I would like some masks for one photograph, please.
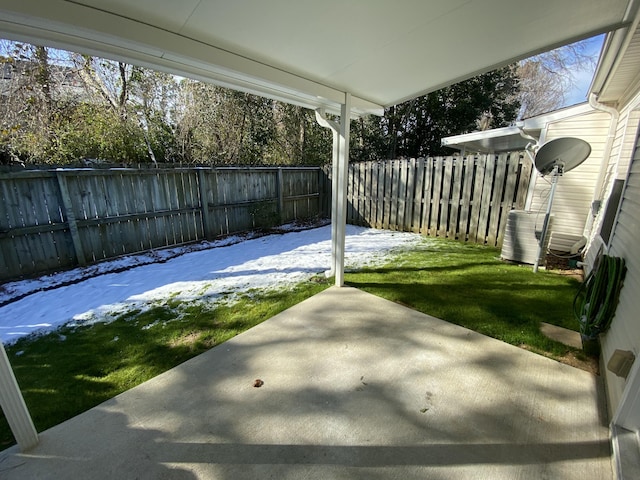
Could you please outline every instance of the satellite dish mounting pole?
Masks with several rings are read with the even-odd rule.
[[[562,176],[562,170],[556,163],[551,174],[552,177],[551,182],[551,188],[546,212],[541,233],[538,244],[538,248],[535,263],[532,272],[537,273],[540,260],[542,256],[545,245],[545,239],[547,234],[552,206],[554,196],[559,176]]]

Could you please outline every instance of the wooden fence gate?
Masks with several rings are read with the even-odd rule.
[[[512,209],[523,209],[533,165],[522,153],[496,155],[473,157],[442,157],[356,163],[350,164],[348,194],[348,222],[377,228],[406,231],[494,246],[501,246],[508,212]]]

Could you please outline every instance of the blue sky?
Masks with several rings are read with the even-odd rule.
[[[593,68],[586,70],[581,70],[574,72],[575,84],[574,88],[566,94],[565,102],[565,106],[573,105],[579,103],[585,102],[587,99],[587,92],[592,80],[594,71],[605,35],[598,35],[600,36],[593,37],[585,41],[587,46],[586,53],[594,57]]]

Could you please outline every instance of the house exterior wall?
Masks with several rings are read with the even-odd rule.
[[[578,239],[584,235],[585,226],[591,210],[591,204],[604,156],[611,118],[608,113],[594,110],[588,113],[572,117],[548,124],[544,132],[543,142],[563,137],[575,137],[583,139],[591,145],[592,151],[586,161],[576,168],[559,178],[551,213],[554,215],[554,225],[551,232],[551,242],[550,249],[555,250],[568,250],[572,242],[567,243],[559,239],[559,234],[567,235]],[[549,179],[538,174],[535,183],[530,208],[531,212],[539,212],[539,224],[541,225],[546,211],[550,189]],[[554,231],[556,235],[554,240]]]
[[[605,364],[616,349],[631,351],[638,357],[640,350],[640,295],[640,241],[640,145],[636,145],[635,151],[623,195],[609,250],[610,255],[621,257],[625,259],[627,267],[627,272],[615,316],[610,329],[602,338],[602,358]],[[612,415],[617,409],[628,380],[617,376],[605,369],[604,374],[606,378],[608,401]],[[636,431],[640,429],[640,425],[632,425]]]
[[[604,179],[601,189],[602,206],[592,224],[588,246],[585,257],[585,272],[589,273],[599,251],[608,247],[599,235],[607,208],[607,201],[613,188],[614,180],[622,180],[626,178],[633,155],[640,124],[640,110],[634,108],[640,100],[640,95],[621,110],[609,159],[604,174]]]
[[[586,270],[590,270],[600,250],[625,259],[627,267],[627,272],[617,309],[610,330],[601,337],[602,352],[601,360],[605,366],[616,349],[633,352],[637,357],[640,353],[640,294],[640,203],[640,144],[638,135],[640,131],[640,92],[626,105],[620,109],[620,116],[603,186],[604,198],[608,198],[612,190],[613,183],[616,179],[625,181],[622,197],[618,208],[608,209],[605,202],[594,222],[585,258]],[[602,373],[605,377],[608,404],[610,415],[615,418],[624,396],[639,369],[637,364],[627,379],[619,377],[603,367]],[[611,210],[617,214],[609,244],[605,244],[600,235],[600,231],[606,210]],[[640,431],[640,421],[627,416],[627,420],[635,424],[622,424],[629,430]]]

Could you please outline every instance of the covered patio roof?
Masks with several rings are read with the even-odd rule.
[[[178,2],[160,0],[1,0],[0,5],[0,35],[12,39],[34,42],[129,62],[211,82],[315,109],[321,107],[338,114],[346,91],[352,95],[352,114],[381,113],[383,108],[555,47],[628,25],[638,7],[638,0],[610,0],[606,2],[577,0],[539,0],[535,2],[507,0],[431,0],[427,2],[408,0],[327,0],[321,1],[263,0],[185,0]]]

